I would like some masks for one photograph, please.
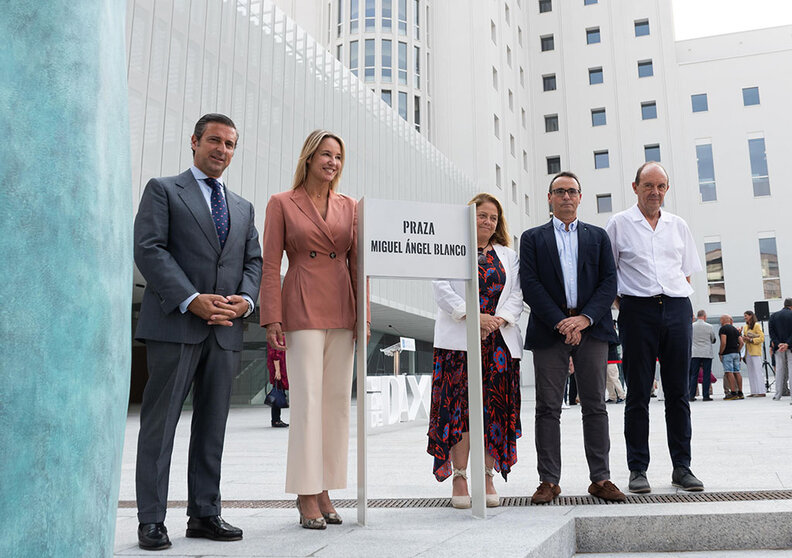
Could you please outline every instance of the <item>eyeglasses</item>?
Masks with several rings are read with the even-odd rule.
[[[640,185],[640,188],[644,191],[648,192],[656,190],[661,193],[666,191],[668,189],[668,185],[664,184],[659,184],[657,185],[645,183]]]
[[[560,188],[556,188],[551,190],[552,194],[562,198],[566,193],[571,198],[575,198],[580,194],[580,190],[573,188],[566,189]]]

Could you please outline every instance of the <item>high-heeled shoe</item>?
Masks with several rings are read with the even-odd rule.
[[[321,512],[323,517],[327,524],[340,525],[344,522],[343,521],[339,514],[335,512]]]
[[[468,495],[454,496],[453,494],[451,498],[451,503],[452,507],[459,509],[464,509],[471,508],[471,497]],[[466,469],[453,469],[452,484],[455,477],[461,477],[467,481]]]
[[[303,514],[301,508],[299,496],[296,501],[296,505],[300,518],[299,522],[302,527],[306,529],[310,529],[321,530],[326,529],[326,523],[324,517],[312,518],[306,518]]]
[[[486,507],[499,507],[500,503],[500,499],[497,493],[493,494],[486,494]],[[489,467],[485,467],[485,474],[491,478],[494,477],[495,473],[494,469]]]

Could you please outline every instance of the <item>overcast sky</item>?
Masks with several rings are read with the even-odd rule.
[[[748,1],[736,0],[673,0],[676,40],[680,40],[740,31],[792,24],[792,0],[752,0]]]

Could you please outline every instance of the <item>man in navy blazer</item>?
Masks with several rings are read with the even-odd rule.
[[[776,387],[774,400],[780,400],[785,393],[789,391],[789,384],[792,379],[792,358],[790,358],[790,344],[792,344],[792,298],[786,298],[782,309],[772,314],[769,319],[769,332],[771,343],[771,349],[774,355],[776,379]]]
[[[149,376],[141,406],[136,469],[139,547],[148,550],[161,550],[171,545],[165,524],[170,464],[176,426],[188,391],[193,389],[193,408],[188,470],[187,536],[229,541],[242,539],[242,531],[221,519],[220,474],[224,437],[233,380],[240,370],[243,341],[243,319],[253,311],[261,280],[262,261],[252,204],[225,188],[222,174],[231,161],[239,137],[233,121],[223,114],[206,114],[196,123],[191,142],[194,166],[177,176],[150,179],[142,196],[134,227],[135,263],[147,282],[134,337],[146,343]]]
[[[554,212],[550,222],[523,232],[520,244],[520,278],[524,301],[531,307],[524,348],[533,352],[536,390],[535,437],[540,484],[532,498],[533,503],[547,503],[561,493],[559,483],[561,468],[560,445],[560,418],[564,387],[568,377],[570,357],[573,363],[581,403],[585,451],[590,472],[589,493],[606,500],[623,501],[626,496],[610,481],[609,460],[610,445],[605,395],[608,343],[618,343],[610,310],[617,293],[616,270],[608,236],[604,229],[578,221],[577,210],[582,196],[579,179],[572,172],[561,172],[552,179],[547,198]]]

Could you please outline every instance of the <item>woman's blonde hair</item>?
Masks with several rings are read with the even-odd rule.
[[[310,133],[304,143],[298,161],[293,181],[292,190],[300,187],[305,181],[307,174],[308,162],[318,149],[322,141],[326,138],[331,138],[337,141],[340,145],[341,157],[341,168],[330,182],[330,189],[334,191],[340,180],[345,160],[345,146],[343,140],[337,135],[329,131],[317,129]]]
[[[502,206],[499,200],[491,194],[484,192],[476,195],[468,202],[468,206],[474,204],[478,207],[482,204],[488,202],[492,203],[497,208],[498,216],[498,223],[491,239],[495,243],[500,244],[507,247],[511,247],[511,239],[509,233]]]

